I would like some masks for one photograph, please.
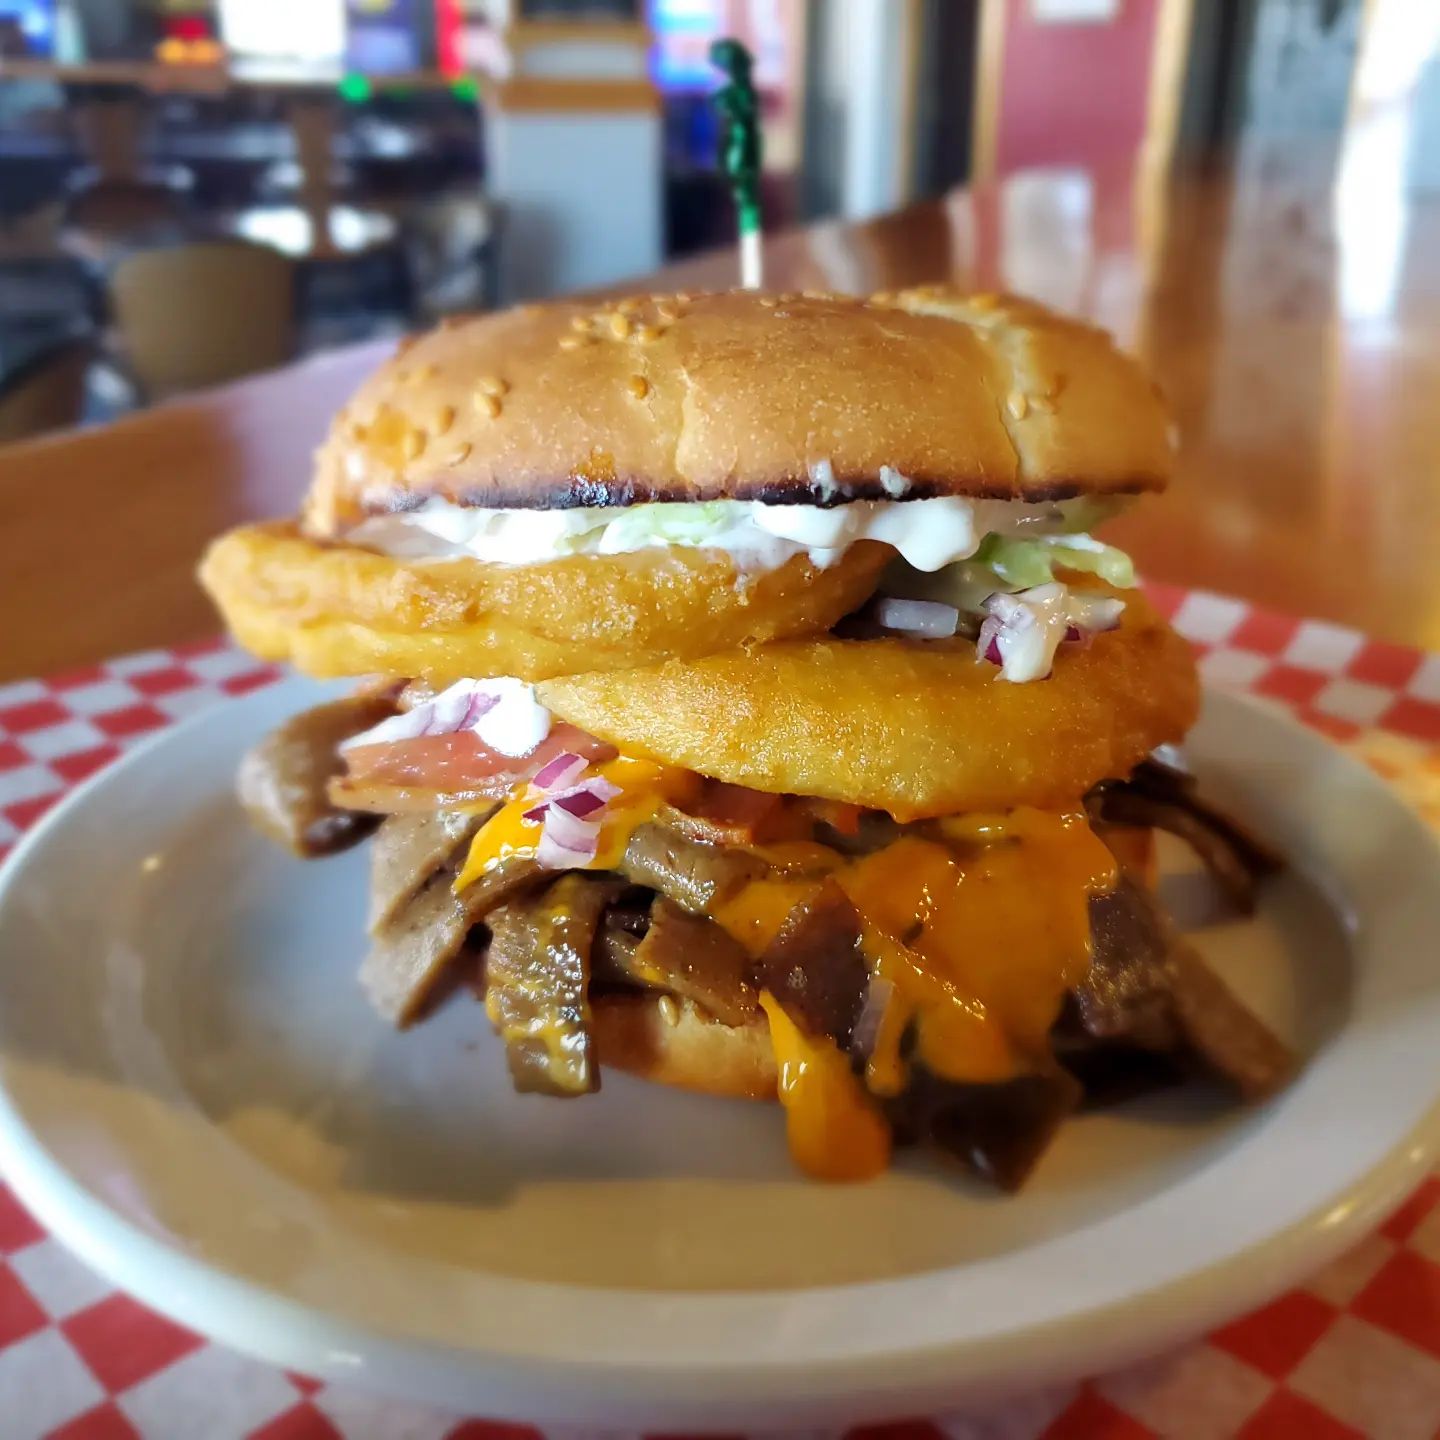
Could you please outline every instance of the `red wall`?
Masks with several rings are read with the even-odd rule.
[[[1150,67],[1159,0],[1120,0],[1117,18],[1105,24],[1039,24],[1032,18],[1029,0],[1007,0],[995,166],[1000,173],[1027,166],[1058,164],[1101,166],[1134,153],[1144,138]]]

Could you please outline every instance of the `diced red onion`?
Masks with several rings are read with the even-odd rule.
[[[549,869],[565,869],[582,867],[597,855],[600,822],[576,817],[559,805],[546,804],[543,828],[536,854],[537,863]]]
[[[1117,628],[1125,603],[1117,598],[1076,592],[1057,581],[1012,594],[997,591],[983,602],[987,613],[977,640],[977,657],[1001,666],[1002,678],[1018,683],[1049,677],[1055,651],[1060,643],[1086,643],[1094,633]]]
[[[603,808],[607,802],[591,790],[580,790],[575,793],[554,799],[550,803],[552,808],[558,808],[577,818],[583,818]]]
[[[996,665],[1001,665],[1003,661],[998,639],[1001,628],[1001,622],[993,616],[989,616],[982,622],[977,640],[977,658]]]
[[[874,610],[875,620],[882,628],[919,635],[929,638],[944,638],[954,635],[958,626],[959,612],[957,608],[942,602],[894,598],[887,597],[877,601]]]
[[[851,1047],[854,1052],[867,1057],[874,1050],[885,1014],[893,998],[895,987],[892,981],[875,975],[870,980],[861,1009],[852,1029]]]
[[[524,818],[538,821],[544,818],[549,809],[558,807],[577,817],[593,814],[620,793],[620,788],[601,776],[593,776],[563,791],[553,791],[542,798],[530,809],[523,812]]]
[[[1120,619],[1125,607],[1125,602],[1115,597],[1090,595],[1080,592],[1071,591],[1068,597],[1067,614],[1071,626],[1088,634],[1108,632],[1119,627]]]
[[[390,717],[367,730],[344,741],[340,747],[341,751],[361,746],[453,733],[476,728],[480,720],[501,702],[502,694],[496,689],[498,682],[466,679],[456,683],[407,710]]]
[[[588,767],[588,761],[573,752],[563,752],[550,761],[533,776],[530,783],[537,791],[548,792],[565,788],[576,782]]]

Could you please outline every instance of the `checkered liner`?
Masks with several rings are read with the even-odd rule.
[[[1363,1436],[1392,1440],[1440,1440],[1440,1180],[1432,1179],[1378,1232],[1309,1283],[1192,1346],[1117,1374],[1031,1393],[992,1411],[851,1431],[860,1440],[1139,1440],[1152,1436],[1327,1440]],[[58,1246],[0,1184],[0,1440],[527,1440],[544,1438],[528,1427],[459,1419],[282,1372],[208,1343],[117,1293]],[[1440,656],[1373,641],[1340,626],[1264,613],[1232,599],[1152,585],[1151,598],[1197,646],[1207,680],[1272,698],[1360,755],[1440,827]],[[135,740],[222,699],[271,682],[277,672],[219,641],[135,655],[64,676],[0,686],[0,855],[69,788],[113,759]]]

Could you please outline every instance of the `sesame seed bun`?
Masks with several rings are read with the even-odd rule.
[[[775,1099],[777,1072],[767,1024],[758,1020],[736,1028],[725,1025],[701,1012],[692,1002],[641,995],[609,995],[592,1000],[591,1030],[601,1067],[619,1069],[643,1079],[703,1093],[753,1099]]]
[[[870,300],[741,292],[533,306],[448,324],[408,345],[370,379],[336,419],[321,453],[305,516],[311,533],[330,537],[364,514],[412,508],[431,496],[478,508],[557,508],[726,498],[813,504],[950,494],[1035,501],[1163,489],[1171,464],[1165,412],[1152,383],[1102,332],[1025,301],[927,287]]]

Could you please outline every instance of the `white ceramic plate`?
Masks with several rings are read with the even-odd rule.
[[[480,1008],[458,1001],[419,1031],[397,1036],[370,1015],[354,981],[364,912],[365,851],[311,865],[289,860],[249,831],[230,794],[237,757],[264,729],[315,699],[319,688],[296,680],[222,707],[158,738],[70,798],[19,849],[0,878],[0,1168],[48,1227],[115,1282],[191,1327],[275,1362],[472,1413],[612,1425],[731,1427],[913,1413],[1113,1365],[1185,1337],[1266,1298],[1376,1223],[1434,1161],[1440,1017],[1440,855],[1430,833],[1362,767],[1274,711],[1212,694],[1188,750],[1210,793],[1268,832],[1295,861],[1254,924],[1203,927],[1201,945],[1257,1007],[1311,1053],[1299,1082],[1265,1108],[1237,1113],[1203,1092],[1179,1092],[1071,1123],[1020,1197],[990,1195],[935,1162],[911,1158],[871,1185],[832,1188],[796,1178],[772,1108],[685,1096],[614,1077],[599,1096],[569,1103],[513,1095]]]

